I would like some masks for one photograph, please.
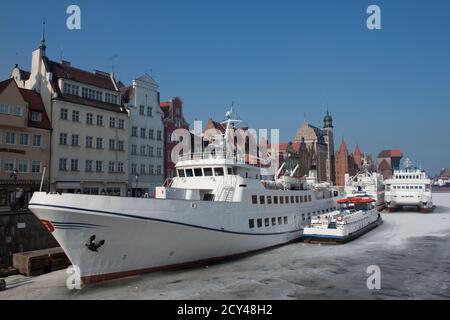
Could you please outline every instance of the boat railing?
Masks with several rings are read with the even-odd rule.
[[[192,160],[196,161],[201,160],[229,160],[237,163],[246,164],[251,164],[259,166],[262,166],[262,161],[266,162],[268,160],[246,154],[244,154],[237,152],[212,151],[208,152],[189,153],[178,156],[178,161],[188,161]]]

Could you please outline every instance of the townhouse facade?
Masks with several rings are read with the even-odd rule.
[[[50,159],[50,144],[51,124],[40,96],[36,91],[19,88],[13,78],[0,82],[0,208],[18,210],[26,208],[32,193],[40,188],[41,180],[45,185],[49,176],[48,168]]]
[[[163,113],[159,104],[159,96],[158,85],[151,76],[144,74],[144,75],[132,81],[132,85],[127,87],[121,87],[122,99],[129,111],[130,117],[128,135],[128,173],[128,178],[129,192],[132,196],[153,195],[156,186],[162,185],[164,181],[164,134]]]
[[[93,194],[126,195],[128,184],[128,136],[129,118],[128,111],[121,101],[119,87],[112,74],[99,71],[90,72],[74,67],[67,61],[55,62],[47,58],[45,41],[43,37],[39,48],[32,52],[32,64],[30,72],[22,71],[17,65],[12,72],[12,76],[21,87],[38,92],[41,97],[53,128],[50,146],[50,191]]]
[[[183,102],[179,97],[175,97],[168,101],[161,102],[160,106],[164,114],[164,139],[165,151],[164,155],[165,171],[165,178],[173,178],[176,174],[175,167],[175,163],[172,161],[171,156],[172,149],[177,145],[178,141],[172,141],[172,133],[177,129],[184,129],[189,130],[189,125],[184,118],[183,113]]]

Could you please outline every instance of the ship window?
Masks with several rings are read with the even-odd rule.
[[[303,196],[300,196],[300,202],[303,203],[304,201],[303,200]]]
[[[191,169],[186,169],[186,176],[189,177],[193,177],[193,170]]]
[[[232,168],[228,167],[227,169],[227,173],[228,175],[232,175],[233,173],[232,172]]]
[[[252,204],[257,204],[257,196],[256,195],[252,195]]]
[[[282,217],[278,217],[278,224],[281,225],[282,223]]]
[[[185,174],[183,169],[179,169],[178,172],[178,176],[181,177],[185,177]]]
[[[280,196],[280,204],[284,204],[284,197],[282,196]]]
[[[283,219],[284,221],[283,220],[284,224],[287,224],[288,222],[288,217],[286,216],[285,215]]]
[[[415,186],[415,189],[418,189],[418,186]]]
[[[293,203],[295,202],[294,197],[295,196],[290,196],[290,202]]]
[[[419,186],[419,189],[423,189],[423,186]]]
[[[272,197],[271,196],[267,196],[267,204],[272,204]]]
[[[304,202],[308,202],[307,197],[305,194],[304,198]]]
[[[257,227],[260,228],[262,227],[262,219],[260,218],[258,219],[257,220]]]
[[[249,228],[252,229],[255,227],[254,219],[249,219]]]
[[[214,168],[215,177],[216,176],[222,176],[224,175],[224,171],[223,168],[219,167],[221,168]]]
[[[200,168],[195,168],[194,171],[196,177],[200,177],[204,174],[202,174],[202,169]]]
[[[278,204],[278,196],[274,196],[274,200],[273,198],[274,201],[274,204]]]
[[[274,217],[272,217],[271,221],[272,219],[272,226],[275,226],[276,224],[276,218]]]
[[[212,168],[204,168],[203,171],[204,171],[204,175],[207,176],[213,176],[213,173]]]
[[[310,203],[312,201],[311,196],[312,195],[308,195],[308,199]]]
[[[296,203],[299,203],[299,196],[297,196],[295,197]]]
[[[269,227],[270,226],[270,222],[269,218],[265,218],[265,227]]]
[[[285,196],[285,203],[288,204],[289,204],[289,196]]]
[[[260,204],[265,204],[265,196],[260,196]]]

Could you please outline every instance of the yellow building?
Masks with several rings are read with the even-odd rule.
[[[13,78],[0,82],[0,209],[4,210],[25,208],[33,192],[39,189],[44,167],[48,168],[50,157],[50,135],[51,129],[50,122],[40,95],[32,90],[19,88]],[[47,183],[49,171],[47,169],[44,183]]]

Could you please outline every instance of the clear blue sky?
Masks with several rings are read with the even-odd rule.
[[[185,103],[185,113],[191,124],[194,118],[206,120],[210,117],[221,119],[233,99],[240,116],[253,128],[281,128],[281,140],[290,141],[306,115],[308,121],[316,125],[323,119],[327,103],[334,118],[336,149],[343,136],[352,150],[357,142],[363,151],[376,154],[383,148],[399,148],[433,175],[450,162],[450,0],[388,1],[373,0],[285,1],[226,0],[156,1],[17,1],[1,0],[0,5],[0,77],[7,78],[15,62],[28,69],[31,63],[31,51],[38,45],[43,17],[47,22],[47,55],[54,60],[60,60],[62,47],[63,58],[84,69],[111,70],[111,57],[116,54],[116,76],[125,83],[150,70],[160,85],[162,100],[179,95]],[[76,3],[82,8],[82,30],[70,31],[65,27],[67,6]],[[382,13],[382,31],[369,31],[366,27],[366,8],[371,4],[380,5]]]

